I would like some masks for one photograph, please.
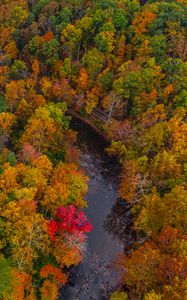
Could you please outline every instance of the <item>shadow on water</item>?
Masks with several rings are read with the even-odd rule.
[[[118,198],[116,202],[111,209],[110,213],[107,215],[104,221],[104,228],[108,233],[112,235],[118,239],[123,243],[124,251],[127,252],[131,249],[136,239],[136,234],[134,230],[133,232],[133,220],[131,212],[125,203],[122,199]]]
[[[120,272],[111,267],[113,262],[118,253],[122,252],[131,243],[132,237],[130,228],[131,222],[131,217],[129,211],[125,207],[125,203],[119,199],[118,194],[119,170],[119,166],[116,161],[108,158],[104,151],[107,145],[106,141],[87,125],[83,124],[80,120],[73,119],[70,127],[78,132],[78,141],[80,152],[80,156],[81,166],[90,179],[88,191],[86,198],[88,205],[84,212],[93,226],[92,232],[88,235],[87,246],[83,260],[78,267],[71,269],[69,276],[69,281],[65,288],[61,289],[59,300],[93,300],[108,299],[111,292],[120,283]]]

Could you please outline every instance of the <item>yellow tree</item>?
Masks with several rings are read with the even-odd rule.
[[[5,218],[6,222],[7,232],[9,242],[11,242],[12,246],[12,255],[14,264],[19,271],[32,273],[33,264],[33,260],[38,258],[39,251],[43,253],[49,253],[49,248],[50,242],[47,233],[47,225],[45,220],[42,214],[36,212],[36,205],[34,201],[30,201],[22,199],[18,201],[12,201],[8,203],[1,214]],[[14,228],[14,230],[11,229]]]
[[[78,207],[84,207],[86,203],[85,204],[84,196],[87,190],[87,178],[82,172],[78,170],[76,165],[72,164],[64,164],[60,163],[54,170],[50,181],[50,185],[46,189],[44,198],[41,201],[42,206],[44,207],[46,211],[49,211],[55,214],[58,207],[65,205],[73,204]]]
[[[54,136],[56,132],[56,128],[54,120],[50,117],[50,113],[44,108],[41,107],[37,109],[35,113],[29,120],[25,130],[21,138],[21,143],[23,146],[26,142],[33,146],[38,153],[41,153],[46,151],[49,147],[50,143],[53,143],[54,139]]]
[[[6,91],[5,96],[10,112],[14,112],[16,110],[17,106],[22,98],[24,98],[25,92],[25,84],[23,80],[20,80],[18,81],[13,80],[6,84]]]

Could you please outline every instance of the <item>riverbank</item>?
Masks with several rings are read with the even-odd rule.
[[[73,118],[78,119],[83,123],[88,125],[90,127],[100,136],[101,136],[104,141],[109,145],[109,144],[111,141],[104,130],[103,130],[96,125],[89,119],[83,116],[81,116],[81,114],[75,111],[75,110],[71,108],[67,110],[69,111],[68,112]]]

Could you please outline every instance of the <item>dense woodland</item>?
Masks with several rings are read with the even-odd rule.
[[[79,168],[78,152],[76,146],[76,133],[69,128],[68,110],[72,109],[99,128],[112,143],[106,150],[109,155],[118,157],[122,168],[119,194],[131,209],[138,240],[129,254],[120,254],[115,264],[123,269],[122,283],[125,290],[114,292],[112,300],[138,299],[151,300],[184,300],[187,296],[187,243],[186,239],[187,217],[187,128],[186,117],[187,95],[187,0],[168,1],[103,0],[2,0],[0,6],[0,249],[0,299],[7,300],[37,299],[46,300],[58,299],[59,288],[67,282],[67,270],[80,262],[85,252],[86,234],[93,228],[81,210],[86,204],[84,198],[87,189],[88,178]],[[95,108],[103,112],[104,120],[95,120],[91,118]]]

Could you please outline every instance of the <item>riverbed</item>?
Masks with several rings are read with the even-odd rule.
[[[130,213],[126,208],[124,202],[119,199],[118,191],[119,175],[120,167],[115,159],[110,159],[106,154],[104,149],[107,145],[106,141],[87,125],[83,124],[80,120],[73,119],[70,127],[78,132],[78,142],[80,153],[80,163],[82,168],[89,178],[89,184],[88,191],[86,195],[88,206],[84,211],[93,228],[90,234],[89,232],[83,261],[76,268],[72,268],[69,277],[69,282],[61,292],[59,300],[94,300],[108,299],[111,292],[119,285],[121,272],[114,267],[114,261],[118,254],[123,251],[126,246],[130,244],[131,238],[131,234],[129,228],[131,221]]]

